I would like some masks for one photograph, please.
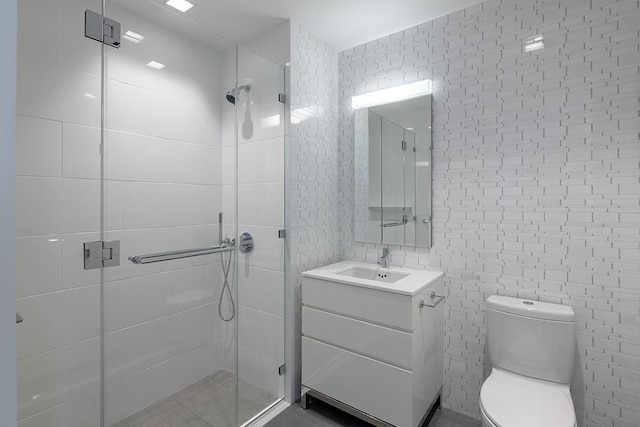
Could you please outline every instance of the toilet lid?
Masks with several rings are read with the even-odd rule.
[[[576,425],[575,411],[571,399],[568,386],[530,378],[508,372],[494,368],[492,373],[482,386],[480,396],[480,403],[484,412],[494,424],[500,427],[572,427]]]

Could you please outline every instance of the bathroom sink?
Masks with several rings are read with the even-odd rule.
[[[399,294],[410,295],[415,295],[439,280],[445,275],[440,271],[429,270],[419,270],[400,267],[382,268],[375,264],[352,261],[343,261],[304,272],[303,277],[368,288]]]
[[[336,274],[340,275],[362,279],[371,280],[387,283],[394,283],[410,275],[409,274],[391,271],[387,269],[377,268],[352,267],[338,273]]]

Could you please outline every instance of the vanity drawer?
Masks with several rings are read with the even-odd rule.
[[[399,294],[312,278],[304,277],[303,281],[302,298],[304,305],[326,310],[356,318],[409,331],[412,331],[412,316],[411,297]]]
[[[408,371],[305,337],[302,337],[303,364],[302,369],[302,384],[393,425],[400,427],[410,427],[412,422],[412,373]]]
[[[302,307],[302,329],[303,335],[340,347],[410,370],[412,365],[412,334],[350,318],[318,310],[308,307]]]

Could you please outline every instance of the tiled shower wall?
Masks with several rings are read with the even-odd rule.
[[[286,307],[295,310],[294,316],[287,314],[290,326],[296,330],[287,332],[288,346],[287,360],[296,362],[296,366],[292,366],[293,388],[290,393],[294,400],[299,394],[300,376],[300,336],[301,272],[338,261],[340,254],[341,235],[339,231],[338,130],[338,55],[324,43],[293,21],[291,29],[290,98],[291,119],[290,138],[287,151],[287,212],[288,296],[294,302]]]
[[[349,103],[352,95],[429,78],[434,81],[433,110],[433,247],[429,250],[392,246],[391,265],[441,269],[446,273],[444,406],[479,418],[479,386],[491,370],[485,348],[484,299],[495,293],[569,304],[577,313],[577,353],[572,391],[580,426],[640,426],[640,117],[640,3],[636,0],[581,1],[577,0],[491,0],[484,3],[340,53],[340,181],[343,257],[374,262],[382,246],[353,242],[353,113]],[[531,53],[522,52],[525,38],[543,33],[546,49]]]

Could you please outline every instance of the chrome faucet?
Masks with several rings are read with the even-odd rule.
[[[388,248],[383,248],[382,256],[378,258],[377,262],[380,266],[384,268],[388,268],[389,266],[389,261],[390,249]]]

